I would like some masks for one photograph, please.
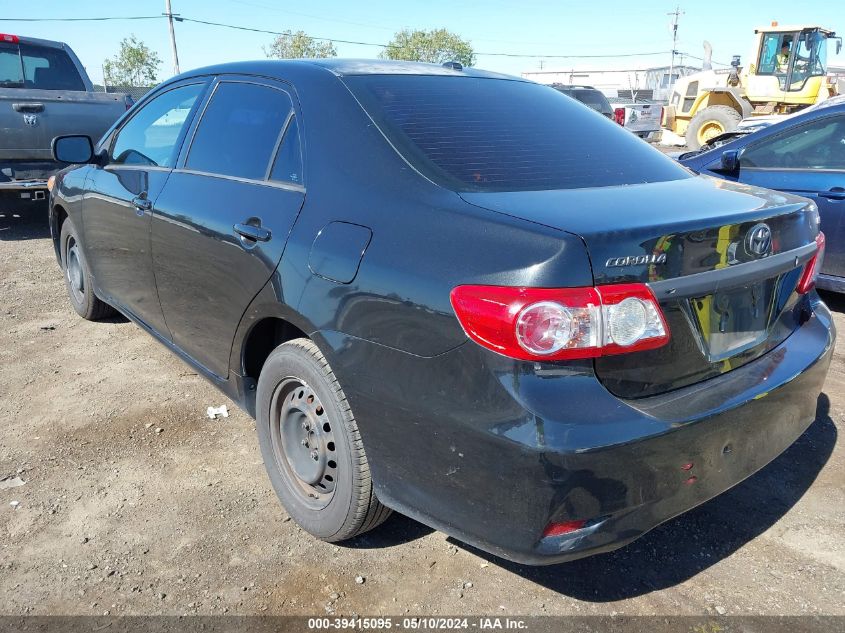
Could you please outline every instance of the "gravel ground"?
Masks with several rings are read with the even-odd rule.
[[[651,614],[674,615],[733,614],[845,614],[845,449],[837,439],[845,417],[845,355],[841,338],[814,424],[788,451],[758,474],[722,496],[658,528],[625,549],[564,565],[537,569],[502,562],[397,514],[376,531],[342,546],[320,543],[301,531],[278,503],[264,474],[252,420],[196,374],[131,323],[119,319],[95,324],[80,320],[69,306],[45,225],[40,222],[0,217],[0,479],[19,477],[26,484],[0,491],[0,613],[11,614],[459,614]],[[828,294],[840,331],[845,333],[845,299]],[[226,403],[232,413],[228,419],[208,420],[206,407]]]

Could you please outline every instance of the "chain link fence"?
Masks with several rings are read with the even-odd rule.
[[[144,95],[156,86],[106,86],[95,84],[93,89],[96,91],[110,93],[114,93],[129,94],[135,102],[139,101]]]

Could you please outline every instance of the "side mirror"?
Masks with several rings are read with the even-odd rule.
[[[75,164],[82,164],[95,162],[92,139],[88,136],[84,135],[68,135],[54,138],[52,142],[52,154],[54,159],[59,162]]]
[[[739,172],[740,166],[741,152],[737,150],[726,150],[721,154],[720,165],[720,171],[721,171],[731,174],[735,174]]]

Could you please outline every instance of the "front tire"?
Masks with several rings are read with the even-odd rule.
[[[94,321],[109,317],[115,314],[115,310],[96,296],[91,285],[91,273],[84,255],[78,232],[70,219],[66,219],[62,225],[60,236],[60,252],[66,287],[70,301],[75,311],[84,319]]]
[[[258,437],[264,462],[273,488],[290,516],[306,531],[320,539],[330,542],[346,540],[372,529],[382,523],[392,513],[375,496],[368,463],[356,422],[344,393],[326,360],[312,340],[301,338],[284,343],[272,352],[263,366],[258,382],[256,404]]]
[[[707,107],[695,114],[691,120],[685,136],[687,145],[691,150],[696,150],[720,134],[736,129],[742,118],[739,112],[729,106],[720,105]]]

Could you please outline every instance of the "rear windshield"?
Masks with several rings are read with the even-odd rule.
[[[347,84],[388,139],[411,165],[438,184],[459,191],[509,191],[567,189],[635,184],[682,179],[689,176],[687,171],[610,120],[589,110],[552,88],[529,82],[483,78],[393,75],[346,76]]]
[[[575,90],[570,94],[579,101],[600,112],[607,112],[611,111],[610,103],[603,93],[593,90]]]
[[[0,45],[0,88],[29,88],[34,89],[84,91],[85,87],[80,75],[68,54],[61,49],[20,43],[20,45],[5,43]]]

